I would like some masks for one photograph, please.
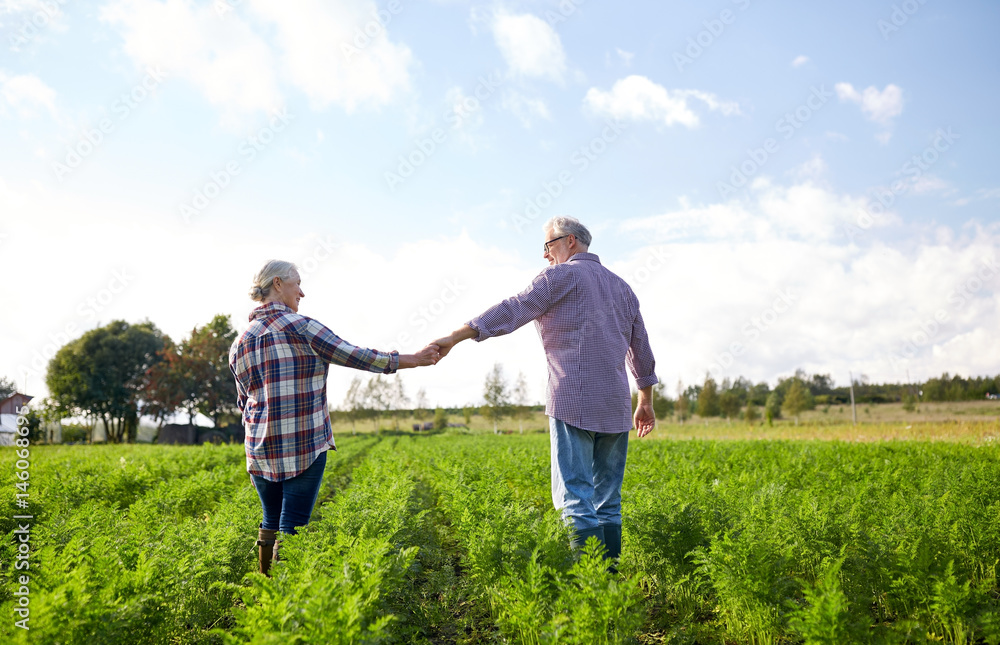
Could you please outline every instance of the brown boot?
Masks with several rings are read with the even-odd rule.
[[[273,559],[276,559],[277,552],[276,543],[276,530],[268,530],[261,527],[259,531],[257,543],[258,549],[259,572],[269,577],[269,570]]]

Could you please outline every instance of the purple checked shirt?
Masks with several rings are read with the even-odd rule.
[[[478,332],[477,341],[509,333],[534,320],[546,354],[548,369],[546,414],[581,429],[607,433],[627,432],[633,427],[626,364],[640,389],[659,383],[654,373],[655,364],[636,296],[627,283],[602,265],[596,254],[576,253],[566,262],[546,267],[524,291],[495,305],[467,324]]]

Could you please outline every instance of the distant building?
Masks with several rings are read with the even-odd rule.
[[[34,397],[18,393],[16,393],[0,401],[0,446],[13,446],[17,437],[17,410],[25,406]]]

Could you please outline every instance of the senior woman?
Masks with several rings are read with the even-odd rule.
[[[429,345],[416,354],[388,353],[352,346],[314,319],[297,313],[303,293],[299,273],[294,263],[274,260],[267,262],[254,278],[249,297],[262,303],[250,313],[250,327],[232,344],[228,361],[236,382],[238,402],[244,423],[247,468],[262,503],[263,517],[257,540],[260,572],[267,575],[272,559],[277,557],[277,533],[293,534],[308,523],[316,501],[329,449],[335,449],[326,397],[326,383],[330,363],[387,375],[402,369],[435,364],[440,357],[437,345]]]

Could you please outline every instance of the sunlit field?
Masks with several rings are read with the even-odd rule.
[[[524,422],[524,435],[507,419],[500,434],[474,415],[472,427],[433,432],[391,429],[339,434],[310,527],[285,541],[270,580],[257,573],[254,545],[261,507],[247,476],[241,445],[199,446],[112,445],[32,447],[30,570],[3,568],[0,583],[0,637],[8,643],[138,644],[149,643],[505,643],[548,644],[655,643],[997,643],[1000,639],[1000,591],[995,573],[1000,556],[1000,451],[995,420],[913,423],[886,421],[850,425],[784,421],[764,427],[722,422],[663,424],[650,440],[633,442],[623,488],[623,552],[618,574],[608,574],[596,542],[574,557],[567,530],[549,502],[549,445],[540,413]],[[11,502],[0,522],[0,562],[13,562],[19,548],[17,510]],[[0,450],[0,486],[15,491],[13,449]],[[28,602],[31,631],[14,627],[14,610]],[[20,575],[28,575],[30,595],[19,595]],[[795,441],[788,437],[843,439],[851,442]]]

